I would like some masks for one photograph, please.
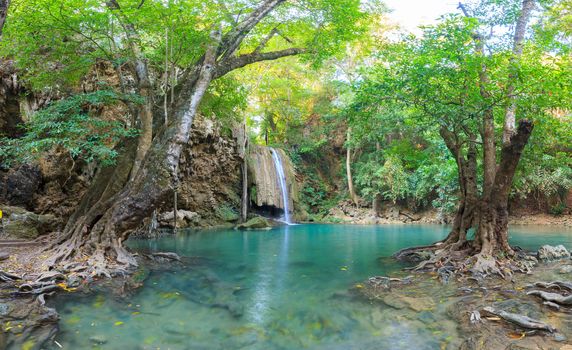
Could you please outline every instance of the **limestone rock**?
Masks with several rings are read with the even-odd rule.
[[[200,219],[200,215],[198,213],[186,210],[177,210],[177,228],[183,228],[188,227],[192,224],[196,222]],[[169,212],[166,212],[160,215],[158,219],[159,223],[163,226],[170,227],[174,227],[174,219],[175,215],[173,210]]]
[[[219,122],[205,117],[196,117],[193,123],[192,132],[189,143],[184,149],[179,166],[178,208],[199,214],[199,218],[190,225],[194,227],[203,227],[223,225],[229,220],[230,208],[237,212],[236,208],[240,208],[242,181],[241,169],[242,159],[237,151],[238,145],[236,138],[227,134]],[[172,201],[168,201],[162,211],[172,211],[173,206]],[[235,223],[238,216],[234,214]]]
[[[12,238],[27,239],[33,239],[39,236],[54,231],[57,223],[56,217],[50,214],[42,215],[33,213],[18,207],[7,207],[9,206],[1,208],[4,214],[3,225],[4,234]]]
[[[257,216],[249,220],[248,221],[237,226],[237,229],[243,230],[262,229],[267,229],[273,227],[273,225],[271,221],[261,216]]]
[[[398,309],[403,309],[407,307],[407,304],[403,301],[397,296],[392,294],[389,294],[383,298],[383,302],[387,305],[393,308]]]
[[[570,259],[571,256],[569,251],[562,245],[555,246],[545,245],[538,250],[538,259],[542,261],[550,261],[562,259]]]
[[[37,167],[25,164],[19,167],[0,174],[0,200],[4,203],[16,206],[23,206],[31,209],[35,193],[38,191],[41,183],[41,174]]]
[[[430,297],[416,297],[400,296],[401,301],[405,302],[409,308],[417,312],[429,310],[433,310],[436,305],[435,301]]]

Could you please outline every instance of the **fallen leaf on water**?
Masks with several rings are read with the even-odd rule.
[[[124,324],[124,322],[120,321],[118,321],[113,324],[116,326],[118,326]]]
[[[342,271],[347,271],[348,270],[347,266],[343,266],[339,269]]]

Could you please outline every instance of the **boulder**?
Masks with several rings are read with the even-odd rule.
[[[538,250],[537,256],[539,260],[544,261],[550,261],[564,259],[570,259],[571,255],[569,251],[562,245],[555,246],[545,245]]]
[[[200,219],[200,215],[195,212],[184,210],[177,210],[177,227],[182,228],[189,227]],[[174,219],[175,215],[173,210],[159,215],[158,220],[161,226],[174,228]]]
[[[272,222],[268,219],[261,216],[257,216],[253,218],[244,223],[238,225],[236,228],[242,230],[263,229],[268,229],[274,226]]]
[[[0,174],[0,200],[4,203],[16,206],[23,206],[31,209],[33,202],[34,196],[37,192],[41,183],[41,174],[37,167],[25,164],[19,167]]]
[[[57,220],[55,216],[50,214],[44,215],[32,213],[22,208],[16,207],[10,207],[6,206],[1,208],[3,212],[3,229],[4,235],[14,238],[23,239],[34,239],[41,235],[54,231],[57,225]]]

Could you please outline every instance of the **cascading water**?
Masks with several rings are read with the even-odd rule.
[[[272,155],[277,175],[278,175],[278,180],[282,195],[284,214],[284,220],[287,224],[291,224],[290,214],[289,207],[289,199],[287,186],[286,179],[282,162],[281,158],[278,152],[274,148],[270,148]]]

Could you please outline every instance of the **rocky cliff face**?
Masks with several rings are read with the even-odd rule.
[[[236,223],[239,219],[242,176],[240,168],[242,161],[238,151],[237,134],[230,131],[225,132],[218,122],[201,117],[195,119],[189,145],[184,151],[180,164],[178,199],[178,208],[199,214],[186,226],[205,227]],[[173,210],[172,203],[167,203],[168,210]]]
[[[267,213],[274,216],[281,215],[284,210],[284,203],[282,194],[279,183],[279,179],[274,162],[271,149],[268,147],[255,145],[250,147],[248,157],[250,199],[252,210]],[[290,211],[294,213],[295,220],[301,220],[301,215],[297,183],[295,169],[288,155],[281,149],[275,149],[279,154],[283,164],[286,181],[286,185],[289,195],[289,205]]]

